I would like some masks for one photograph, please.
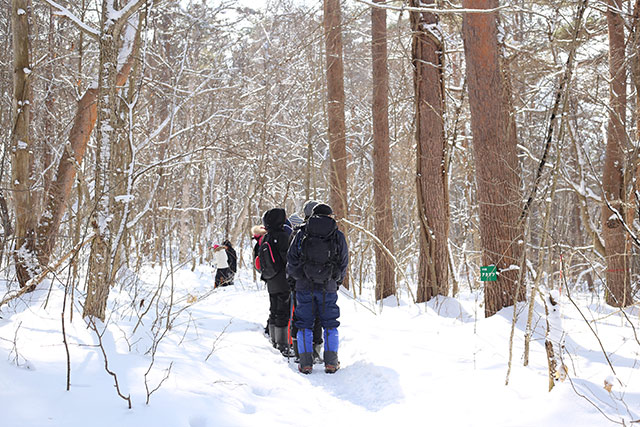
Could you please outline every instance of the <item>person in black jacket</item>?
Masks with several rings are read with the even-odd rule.
[[[316,307],[315,319],[313,329],[313,364],[319,364],[323,363],[322,354],[323,347],[322,328]],[[308,200],[303,206],[303,212],[304,218],[299,221],[294,227],[292,235],[292,241],[298,233],[304,233],[306,224],[313,213],[313,208],[321,203],[314,200]],[[297,321],[297,317],[294,312],[291,328],[291,333],[296,362],[299,362],[299,356],[297,342],[297,334],[298,330],[295,323]],[[293,292],[292,298],[295,306],[295,279],[289,277],[290,285]],[[290,218],[292,223],[294,223],[293,219]]]
[[[233,285],[233,281],[234,277],[237,272],[237,254],[231,243],[228,239],[225,239],[222,244],[225,248],[226,253],[230,272],[231,273],[225,285]]]
[[[287,272],[291,278],[295,279],[296,299],[296,318],[298,349],[300,358],[299,371],[306,374],[311,373],[313,368],[313,334],[312,330],[316,313],[318,313],[324,332],[324,360],[326,373],[334,373],[339,369],[338,352],[338,331],[340,310],[337,304],[337,289],[346,276],[349,258],[345,236],[337,227],[331,207],[325,204],[319,204],[313,208],[313,214],[306,223],[304,231],[298,232],[291,243],[287,257]]]
[[[263,246],[260,242],[270,242],[269,258],[274,261],[276,274],[272,277],[265,277],[265,265],[262,266],[261,279],[266,282],[270,303],[270,308],[268,324],[269,328],[269,334],[272,344],[286,356],[290,355],[290,348],[288,344],[288,338],[287,329],[289,318],[290,298],[290,289],[287,279],[286,267],[287,253],[290,240],[291,228],[286,225],[286,211],[281,208],[274,208],[267,211],[263,216],[263,223],[266,233],[257,244],[257,250]]]

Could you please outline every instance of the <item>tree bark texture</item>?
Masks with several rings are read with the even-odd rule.
[[[385,9],[372,7],[371,12],[372,38],[373,95],[372,104],[373,138],[374,144],[373,152],[374,174],[374,206],[376,235],[390,252],[394,253],[393,228],[393,220],[391,204],[391,195],[389,139],[388,95],[389,87],[389,77],[387,63],[387,14]],[[394,262],[381,247],[375,245],[376,265],[376,299],[380,300],[395,294],[396,290]]]
[[[30,9],[28,0],[12,0],[12,7],[13,48],[14,52],[13,71],[13,127],[11,136],[12,175],[13,195],[16,223],[15,235],[16,239],[14,257],[18,281],[21,287],[26,286],[29,279],[39,272],[34,250],[35,243],[33,230],[36,219],[36,212],[32,205],[31,180],[33,163],[32,149],[29,132],[31,107],[30,102],[31,98],[30,31],[29,23]]]
[[[414,91],[416,110],[416,184],[420,230],[420,252],[418,286],[416,298],[417,302],[426,302],[436,295],[447,295],[449,277],[448,258],[449,208],[446,164],[447,150],[444,129],[444,82],[443,78],[444,46],[436,14],[424,12],[411,12],[412,46],[412,60],[414,71]],[[411,6],[418,7],[425,1],[411,0]],[[435,3],[431,0],[427,5]]]
[[[625,122],[626,106],[626,82],[624,20],[620,13],[622,6],[622,0],[608,0],[607,20],[609,37],[610,95],[610,103],[605,156],[605,162],[603,172],[603,197],[605,201],[602,208],[602,227],[605,246],[607,268],[606,273],[607,288],[606,293],[606,303],[615,306],[626,306],[632,303],[630,284],[630,273],[629,262],[625,248],[625,231],[622,223],[625,219],[624,205],[625,201],[624,164],[624,149],[626,138]],[[614,213],[613,208],[618,214]]]
[[[342,32],[340,0],[324,0],[324,25],[326,49],[327,100],[328,130],[331,163],[330,180],[330,203],[337,218],[348,218],[346,135],[344,105],[345,101],[344,86],[344,75],[342,49]],[[348,289],[348,283],[346,279],[343,285]]]
[[[98,87],[96,137],[96,164],[94,186],[93,213],[91,223],[95,233],[91,246],[88,274],[88,289],[82,317],[91,316],[104,320],[107,301],[111,282],[113,225],[112,220],[113,195],[112,186],[112,154],[117,143],[117,121],[116,114],[118,103],[116,96],[116,80],[117,74],[119,29],[110,18],[110,11],[113,7],[113,0],[103,1],[100,42],[100,57]]]
[[[524,289],[518,289],[519,268],[524,225],[519,221],[521,206],[520,178],[515,127],[510,108],[509,89],[501,65],[501,54],[498,43],[497,13],[488,13],[465,13],[463,19],[463,36],[467,70],[467,76],[472,128],[478,199],[480,215],[480,226],[484,265],[496,265],[498,273],[498,281],[485,283],[485,316],[491,316],[502,308],[512,304],[518,290],[517,300],[524,300]],[[464,9],[489,9],[498,7],[498,0],[464,0]]]

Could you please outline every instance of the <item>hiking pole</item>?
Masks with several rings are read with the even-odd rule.
[[[288,337],[287,341],[288,347],[287,357],[287,361],[289,364],[291,354],[291,350],[293,341],[292,333],[292,328],[293,318],[295,310],[295,291],[291,289],[290,296],[290,315],[288,323],[288,329],[287,333]]]

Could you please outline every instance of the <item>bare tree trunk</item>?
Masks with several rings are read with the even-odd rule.
[[[340,0],[324,0],[324,26],[326,46],[326,62],[328,105],[328,133],[331,157],[330,194],[330,203],[338,219],[343,218],[348,218],[346,136],[344,106],[345,101],[342,50],[341,17]],[[348,290],[348,283],[345,279],[344,285]]]
[[[115,183],[110,179],[115,155],[114,148],[117,142],[117,112],[116,83],[118,50],[117,46],[120,36],[120,31],[109,18],[110,11],[113,7],[113,0],[103,1],[100,40],[100,57],[98,87],[96,135],[96,165],[94,185],[93,213],[91,223],[95,234],[91,246],[88,275],[88,290],[82,317],[91,316],[104,320],[107,300],[111,283],[111,262],[113,231],[112,219],[113,197],[112,187]]]
[[[518,282],[523,225],[519,220],[521,209],[520,178],[514,122],[510,109],[511,101],[507,99],[508,89],[501,68],[501,53],[498,46],[497,13],[466,13],[463,18],[463,34],[465,54],[467,62],[467,76],[474,146],[478,199],[480,211],[480,226],[484,265],[495,265],[499,274],[496,282],[485,282],[485,316],[490,316],[513,302]],[[465,0],[463,6],[469,9],[490,9],[498,7],[498,0]],[[521,289],[518,298],[525,292]]]
[[[191,202],[191,181],[185,178],[182,182],[180,203],[181,209],[178,213],[179,221],[179,259],[181,263],[187,260],[189,255],[190,237],[193,231],[192,228],[191,219],[192,215],[189,209]]]
[[[449,278],[448,255],[449,212],[447,174],[446,168],[447,148],[444,131],[444,83],[443,76],[444,46],[436,15],[432,13],[411,12],[411,27],[413,36],[412,49],[412,59],[414,70],[414,91],[416,110],[416,184],[420,233],[420,259],[418,279],[417,302],[429,301],[434,295],[447,295]],[[418,7],[425,1],[411,0],[411,6]],[[435,3],[431,0],[427,5]]]
[[[99,40],[100,56],[98,85],[97,116],[96,166],[94,186],[94,211],[91,222],[95,234],[92,241],[88,272],[88,289],[82,317],[92,316],[104,320],[108,296],[113,277],[113,272],[116,267],[113,262],[112,255],[114,251],[113,243],[118,225],[113,222],[115,188],[118,172],[116,167],[116,152],[121,152],[117,114],[119,102],[117,96],[120,37],[125,34],[124,43],[132,42],[132,52],[136,43],[130,37],[129,20],[127,16],[113,22],[114,0],[105,0],[103,4],[100,36]],[[133,30],[137,32],[137,18],[133,18]]]
[[[52,149],[55,138],[55,121],[53,120],[55,107],[54,92],[55,87],[54,78],[54,74],[55,42],[54,38],[55,30],[53,9],[50,7],[49,16],[48,43],[48,51],[49,63],[45,71],[45,78],[47,82],[47,95],[45,99],[44,127],[45,132],[42,149],[42,156],[44,173],[42,178],[43,186],[42,192],[39,193],[38,208],[38,213],[41,214],[43,210],[44,196],[47,193],[53,179],[53,164],[54,158]]]
[[[387,17],[386,10],[381,8],[371,8],[372,39],[373,89],[372,111],[374,148],[373,149],[374,175],[374,205],[376,232],[377,236],[387,249],[393,253],[394,249],[393,234],[393,220],[391,204],[391,185],[389,173],[389,133],[388,100],[389,80],[387,64]],[[379,300],[395,294],[396,290],[395,275],[395,269],[392,260],[383,249],[375,244],[376,268],[376,299]],[[374,0],[380,2],[383,0]]]
[[[622,223],[625,219],[625,212],[623,208],[626,198],[624,180],[624,147],[626,139],[625,121],[626,107],[626,82],[624,20],[621,14],[622,0],[609,0],[606,14],[609,34],[610,95],[610,104],[604,167],[602,184],[604,204],[602,208],[602,227],[605,246],[607,267],[606,274],[607,289],[606,294],[606,302],[611,305],[624,307],[632,303],[630,283],[630,271],[625,249],[625,232]]]
[[[12,0],[12,19],[14,58],[13,81],[13,127],[11,135],[12,173],[13,196],[16,221],[16,239],[14,256],[18,281],[21,287],[26,286],[29,279],[38,273],[34,249],[34,236],[33,231],[36,220],[36,213],[32,206],[33,201],[31,196],[32,150],[29,132],[30,123],[31,81],[30,47],[29,0]]]

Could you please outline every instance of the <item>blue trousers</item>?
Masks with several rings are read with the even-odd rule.
[[[340,312],[337,302],[337,293],[329,293],[321,291],[296,291],[296,297],[297,301],[296,308],[296,325],[298,329],[298,343],[299,353],[307,353],[313,351],[313,330],[315,317],[317,315],[324,330],[324,337],[325,351],[337,352],[339,340],[337,328],[341,323],[337,320]]]

